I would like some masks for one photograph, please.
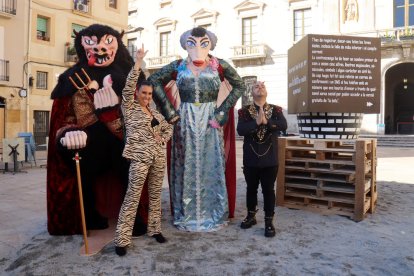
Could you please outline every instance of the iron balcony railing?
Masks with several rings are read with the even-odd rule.
[[[7,60],[0,59],[0,81],[9,81],[9,61]]]
[[[0,13],[5,13],[9,14],[16,15],[16,5],[17,0],[0,0]]]

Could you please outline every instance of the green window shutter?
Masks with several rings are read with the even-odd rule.
[[[76,32],[80,32],[81,30],[85,28],[86,27],[78,24],[72,23],[71,37],[74,38],[75,36],[73,32],[74,29]]]
[[[37,30],[43,32],[47,33],[47,20],[46,18],[38,17],[37,18]]]
[[[78,24],[73,23],[72,26],[72,30],[75,30],[76,32],[80,32],[81,30],[85,28],[86,27]]]

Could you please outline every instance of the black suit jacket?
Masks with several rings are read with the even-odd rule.
[[[280,132],[286,130],[287,126],[287,121],[283,114],[281,107],[266,103],[263,108],[268,122],[267,125],[257,125],[256,121],[258,106],[254,104],[245,106],[238,110],[238,118],[237,131],[240,136],[244,136],[243,153],[243,165],[247,167],[269,167],[278,165],[278,151],[277,140]]]

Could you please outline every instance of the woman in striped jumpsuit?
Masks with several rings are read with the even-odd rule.
[[[147,230],[149,236],[154,237],[158,242],[162,243],[166,241],[161,232],[161,192],[165,166],[166,157],[165,150],[165,143],[171,138],[172,132],[172,125],[168,124],[163,116],[157,111],[149,106],[152,99],[153,85],[147,81],[143,81],[139,87],[136,101],[134,98],[134,94],[140,71],[140,66],[146,53],[142,47],[137,51],[135,67],[129,73],[125,87],[122,93],[122,111],[124,116],[126,131],[126,144],[123,152],[123,156],[131,161],[129,172],[129,180],[128,189],[120,211],[115,238],[115,250],[118,255],[122,256],[126,254],[126,247],[131,244],[132,231],[139,201],[144,183],[148,176],[149,208],[149,214]]]

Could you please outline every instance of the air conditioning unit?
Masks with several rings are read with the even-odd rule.
[[[84,4],[80,3],[78,3],[76,7],[77,10],[80,11],[84,12],[88,12],[88,6]]]

